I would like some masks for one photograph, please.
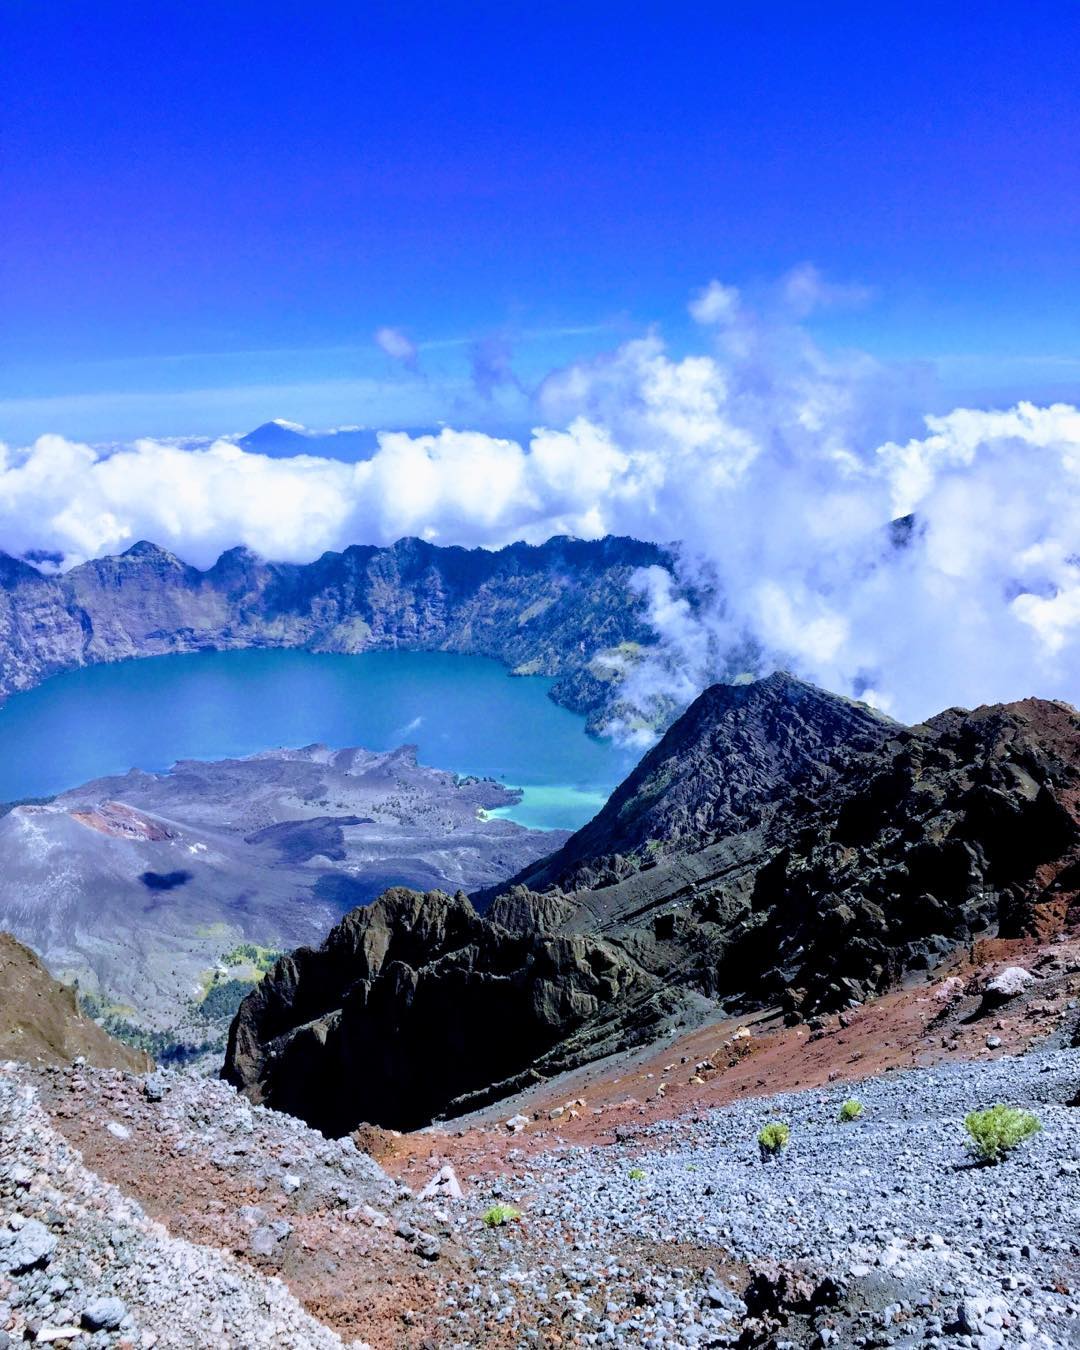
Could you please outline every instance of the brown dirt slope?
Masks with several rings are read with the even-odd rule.
[[[34,1064],[65,1064],[80,1056],[95,1067],[123,1069],[140,1074],[153,1067],[147,1054],[115,1040],[79,1010],[74,991],[51,977],[35,953],[7,933],[0,933],[0,1060],[16,1059]]]

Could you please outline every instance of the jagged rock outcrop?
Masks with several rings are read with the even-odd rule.
[[[465,901],[397,894],[345,919],[321,953],[297,953],[242,1007],[233,1029],[227,1072],[247,1089],[333,1130],[363,1117],[390,1124],[445,1112],[519,1086],[525,1073],[546,1074],[655,1037],[670,1016],[780,1005],[792,1020],[839,1008],[882,991],[911,971],[931,969],[952,947],[980,934],[1047,936],[1080,917],[1080,715],[1065,704],[1036,700],[966,712],[954,708],[918,727],[904,728],[860,707],[780,675],[737,690],[711,690],[689,710],[577,841],[576,867],[605,867],[658,838],[658,859],[590,889],[533,891],[518,881],[494,899],[484,919]],[[567,875],[557,856],[523,875],[543,878]],[[349,1097],[341,1119],[325,1115],[343,1099]]]
[[[123,1069],[141,1074],[153,1066],[147,1054],[115,1040],[79,1009],[74,989],[53,979],[34,952],[7,933],[0,931],[0,1060],[19,1060],[33,1064],[67,1064],[80,1056],[95,1067]]]
[[[788,821],[787,842],[757,874],[750,910],[733,931],[724,983],[739,969],[759,973],[758,998],[783,997],[789,1009],[835,1007],[886,988],[908,970],[929,968],[956,943],[991,929],[1006,937],[1048,936],[1074,917],[1080,878],[1080,717],[1068,704],[1032,699],[1010,705],[944,712],[921,726],[899,731],[876,754],[855,759],[819,806],[809,802]]]
[[[640,566],[670,566],[670,557],[656,545],[611,536],[594,542],[556,537],[538,547],[517,543],[498,551],[437,546],[418,539],[404,539],[387,548],[357,545],[302,565],[263,561],[242,547],[229,550],[202,572],[152,543],[138,542],[120,556],[92,560],[60,575],[46,576],[29,564],[0,553],[0,698],[35,685],[51,674],[92,663],[170,652],[262,646],[306,647],[333,653],[400,647],[492,656],[519,672],[554,676],[553,698],[597,718],[612,693],[612,667],[597,657],[624,644],[645,644],[656,640],[645,619],[645,599],[627,584]]]
[[[606,1008],[651,989],[653,982],[620,952],[593,938],[538,929],[512,931],[478,915],[467,897],[393,889],[369,907],[349,913],[318,950],[303,948],[281,960],[245,1001],[231,1028],[225,1076],[256,1100],[301,1117],[330,1135],[346,1133],[361,1120],[407,1128],[423,1125],[452,1101],[500,1084],[517,1085],[536,1077],[536,1066],[554,1046]]]

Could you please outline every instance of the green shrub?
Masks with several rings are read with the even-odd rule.
[[[210,986],[203,998],[196,1006],[196,1010],[201,1017],[209,1021],[226,1018],[231,1019],[237,1012],[242,1001],[256,987],[251,981],[232,979],[228,979]]]
[[[487,1210],[481,1219],[486,1226],[492,1228],[501,1226],[520,1219],[520,1212],[511,1205],[497,1204]]]
[[[629,1171],[628,1175],[631,1180],[638,1181],[645,1179],[646,1174],[642,1169],[635,1167]]]
[[[981,1160],[990,1163],[999,1162],[1005,1155],[1042,1128],[1041,1123],[1032,1113],[1000,1104],[983,1110],[970,1112],[965,1118],[964,1125],[970,1137],[969,1145]]]
[[[763,1158],[774,1157],[787,1147],[790,1140],[790,1128],[782,1122],[772,1122],[762,1127],[758,1134],[757,1139]]]
[[[841,1122],[851,1122],[860,1118],[863,1114],[864,1109],[862,1104],[856,1099],[852,1098],[845,1101],[840,1108],[839,1117]]]

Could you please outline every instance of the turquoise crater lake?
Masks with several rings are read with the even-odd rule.
[[[0,705],[0,802],[50,795],[94,778],[138,768],[160,772],[179,759],[218,759],[313,743],[384,750],[406,743],[417,744],[421,763],[466,774],[492,777],[524,790],[521,802],[497,813],[536,828],[577,828],[593,815],[634,763],[634,754],[585,734],[584,720],[548,699],[549,679],[511,676],[496,661],[457,654],[395,651],[345,655],[262,649],[161,656],[90,667],[56,676]]]

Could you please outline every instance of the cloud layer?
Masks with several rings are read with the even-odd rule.
[[[387,542],[412,533],[443,543],[494,546],[521,538],[538,542],[556,532],[592,537],[611,532],[680,543],[680,579],[674,588],[663,574],[640,576],[662,644],[656,656],[626,674],[627,699],[645,708],[658,694],[683,701],[712,678],[783,664],[831,688],[871,699],[908,721],[949,705],[1039,694],[1080,699],[1080,411],[1071,406],[965,409],[917,420],[924,372],[881,364],[861,354],[825,354],[797,323],[812,307],[863,299],[804,268],[785,279],[780,309],[765,320],[750,313],[735,289],[711,282],[690,305],[702,335],[701,353],[677,357],[654,335],[550,375],[536,394],[537,426],[528,445],[476,432],[445,430],[436,435],[381,434],[375,457],[355,466],[310,455],[274,460],[221,440],[199,450],[146,439],[109,452],[49,435],[22,449],[0,447],[0,545],[15,555],[42,549],[63,553],[67,564],[150,537],[202,566],[238,542],[274,558],[305,560],[353,542]],[[890,532],[888,522],[912,512],[913,528]]]

